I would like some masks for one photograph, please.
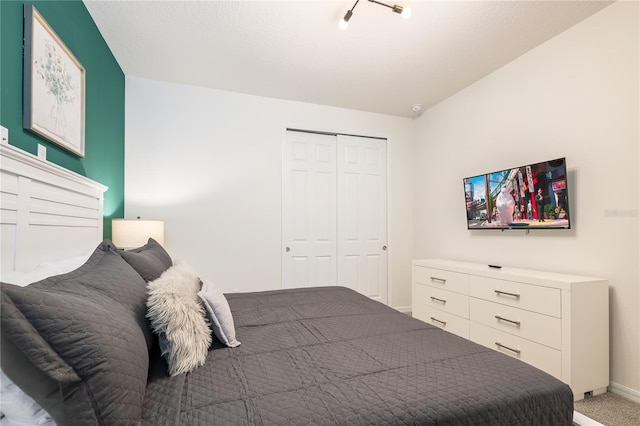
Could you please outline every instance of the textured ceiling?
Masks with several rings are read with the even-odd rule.
[[[141,1],[83,0],[125,75],[195,85],[243,93],[408,117],[417,116],[410,106],[419,102],[427,109],[610,4],[605,1],[410,1],[397,0],[398,4],[411,7],[413,16],[406,20],[382,6],[362,0],[357,4],[347,30],[341,31],[336,24],[354,2],[350,1]]]

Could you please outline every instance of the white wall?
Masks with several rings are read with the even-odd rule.
[[[129,217],[158,218],[166,221],[166,248],[173,257],[185,260],[204,276],[215,281],[225,290],[256,291],[281,288],[281,209],[282,149],[286,127],[347,133],[388,138],[389,178],[389,245],[391,305],[395,307],[411,307],[410,264],[412,257],[412,190],[411,153],[413,138],[413,125],[411,119],[259,97],[195,87],[126,77],[125,216]]]
[[[447,258],[601,277],[610,280],[611,380],[619,390],[640,397],[640,380],[639,207],[639,78],[639,57],[638,2],[617,2],[424,113],[416,122],[415,169],[415,256],[419,258]],[[462,178],[483,173],[566,156],[569,172],[568,181],[573,230],[533,231],[527,236],[524,231],[467,231]]]

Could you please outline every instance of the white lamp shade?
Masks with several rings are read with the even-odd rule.
[[[124,249],[136,248],[145,245],[150,237],[162,245],[164,244],[164,221],[158,220],[128,219],[113,219],[112,224],[112,241],[116,247]]]

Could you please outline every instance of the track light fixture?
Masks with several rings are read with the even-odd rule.
[[[394,12],[400,14],[403,18],[408,19],[411,15],[411,9],[409,8],[394,4],[393,6],[386,4],[376,0],[368,0],[369,2],[384,6],[391,9]],[[348,27],[348,23],[352,16],[353,12],[359,1],[360,0],[356,0],[356,1],[352,8],[346,12],[346,13],[339,23],[339,28],[343,30]]]

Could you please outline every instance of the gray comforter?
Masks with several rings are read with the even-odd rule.
[[[405,315],[348,289],[331,287],[287,290],[227,295],[235,320],[237,336],[243,345],[232,349],[224,347],[216,341],[204,365],[191,373],[169,378],[166,365],[156,348],[152,351],[150,372],[143,409],[143,423],[149,425],[184,425],[245,424],[249,425],[328,424],[523,425],[572,425],[573,397],[569,387],[551,376],[529,365],[446,332]]]

